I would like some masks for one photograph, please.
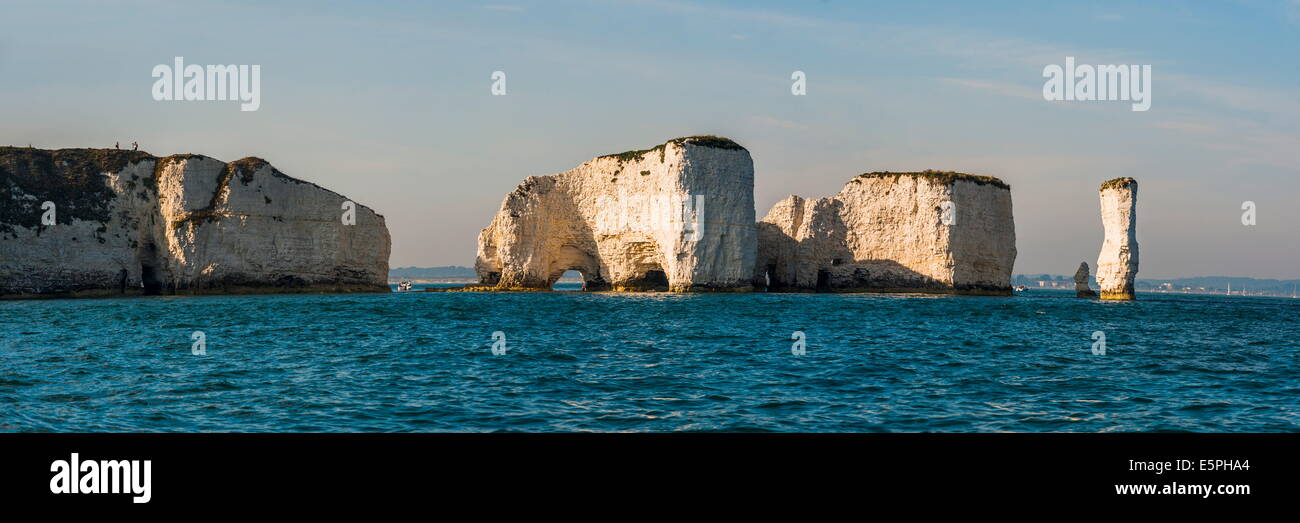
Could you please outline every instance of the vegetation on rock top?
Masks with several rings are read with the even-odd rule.
[[[247,157],[245,158],[228,163],[225,169],[229,170],[238,175],[242,184],[247,185],[253,181],[254,173],[268,165],[268,162],[260,158],[254,157]],[[286,176],[284,177],[294,181],[299,181]]]
[[[687,144],[704,147],[731,150],[745,150],[745,148],[732,140],[727,138],[713,135],[695,135],[697,136],[680,137],[669,140],[664,143],[648,149],[627,151],[622,153],[604,155],[597,158],[617,158],[620,164],[633,161],[640,161],[649,153],[659,151],[661,164],[663,162],[665,149],[668,144],[682,145]]]
[[[990,185],[1009,190],[1010,186],[996,177],[969,174],[952,171],[944,171],[927,170],[918,172],[876,172],[864,173],[855,178],[854,181],[864,178],[876,178],[893,177],[896,181],[898,177],[904,176],[927,177],[945,185],[950,185],[957,181],[965,181],[983,185]]]
[[[1118,178],[1112,179],[1105,182],[1100,186],[1100,190],[1103,191],[1107,189],[1115,189],[1127,187],[1131,185],[1136,184],[1136,180],[1130,177],[1120,177]]]
[[[668,141],[679,145],[685,143],[698,146],[731,150],[745,150],[745,148],[729,138],[712,135],[695,135],[697,136],[681,137]]]

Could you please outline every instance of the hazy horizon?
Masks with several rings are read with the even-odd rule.
[[[1300,279],[1300,210],[1294,201],[1300,187],[1300,0],[1244,1],[1231,3],[1042,5],[1001,2],[931,6],[756,2],[614,1],[447,3],[278,2],[274,5],[237,1],[194,4],[141,0],[120,3],[7,1],[0,41],[0,144],[46,148],[140,146],[153,154],[200,153],[227,161],[258,155],[289,175],[322,185],[384,215],[393,239],[391,267],[473,266],[477,232],[488,224],[504,196],[528,175],[560,173],[602,154],[649,147],[679,136],[717,133],[747,147],[754,158],[756,215],[786,196],[829,197],[856,174],[872,171],[952,170],[1000,177],[1012,186],[1018,254],[1014,274],[1071,274],[1082,260],[1094,265],[1103,239],[1097,192],[1102,181],[1125,175],[1138,179],[1139,279],[1215,276]],[[192,64],[260,64],[261,108],[246,113],[230,102],[160,102],[150,98],[151,68],[180,56]],[[1153,83],[1150,110],[1132,111],[1128,102],[1072,102],[1043,100],[1044,66],[1063,64],[1067,56],[1082,64],[1151,64]],[[807,74],[807,96],[791,96],[792,71]],[[491,96],[492,72],[507,73],[507,96]],[[1243,201],[1257,204],[1257,224],[1242,226]]]

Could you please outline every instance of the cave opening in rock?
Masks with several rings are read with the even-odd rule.
[[[552,286],[552,290],[559,291],[578,291],[585,290],[586,275],[580,270],[570,269],[565,271],[555,282]]]
[[[158,274],[157,268],[151,264],[141,263],[141,277],[145,295],[160,295],[162,292],[163,284]]]
[[[817,280],[816,289],[819,291],[830,291],[830,279],[829,270],[822,269],[817,271]]]
[[[665,290],[669,287],[669,281],[665,272],[661,270],[648,270],[642,280],[650,287],[657,289],[661,288]]]
[[[156,245],[152,243],[146,244],[145,255],[141,257],[141,279],[144,295],[161,295],[164,284],[159,265]]]

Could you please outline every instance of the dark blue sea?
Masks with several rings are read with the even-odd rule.
[[[0,301],[0,431],[367,431],[431,431],[1126,432],[1130,431],[1267,432],[1300,430],[1300,299],[1141,293],[1137,302],[1113,303],[1076,299],[1069,292],[1033,291],[1007,298],[871,294],[780,294],[396,293],[385,295],[280,295]],[[793,354],[795,330],[804,333],[804,355]],[[195,355],[195,331],[203,332],[203,355]],[[1096,331],[1105,335],[1105,353],[1097,351]]]

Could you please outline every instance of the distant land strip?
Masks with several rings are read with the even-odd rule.
[[[1164,290],[1178,292],[1213,293],[1226,293],[1230,283],[1233,294],[1239,294],[1243,291],[1250,295],[1291,296],[1294,287],[1300,286],[1300,279],[1285,280],[1244,277],[1204,276],[1167,279],[1138,278],[1134,284],[1138,290],[1149,291]],[[477,275],[472,267],[461,266],[411,267],[390,268],[389,277],[390,281],[413,280],[438,280],[477,281]],[[1073,275],[1025,274],[1016,274],[1011,282],[1015,285],[1023,285],[1029,288],[1054,288],[1074,288]],[[565,281],[581,282],[580,278],[575,275],[571,278],[566,276]],[[1098,287],[1094,279],[1091,286]]]

